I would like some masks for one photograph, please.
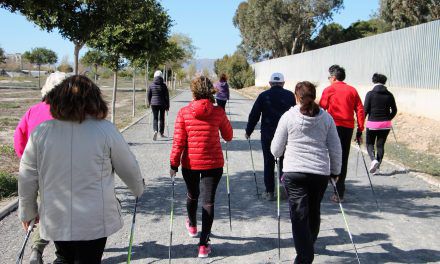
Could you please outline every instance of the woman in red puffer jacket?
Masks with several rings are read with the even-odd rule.
[[[202,198],[203,202],[202,217],[202,231],[200,236],[199,249],[199,257],[207,257],[211,250],[209,243],[209,237],[214,217],[214,203],[216,190],[223,173],[224,160],[218,130],[224,140],[231,141],[233,136],[233,131],[230,123],[224,111],[221,107],[213,105],[214,101],[213,95],[215,91],[211,82],[208,78],[202,76],[195,79],[191,82],[191,90],[193,94],[193,101],[179,110],[175,125],[174,136],[172,150],[170,157],[171,168],[170,173],[171,177],[175,176],[179,166],[182,165],[182,174],[187,187],[187,206],[188,218],[186,222],[186,227],[190,236],[194,237],[197,236],[197,229],[196,216],[198,200],[200,192],[200,183],[202,186]]]

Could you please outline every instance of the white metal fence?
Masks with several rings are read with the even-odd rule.
[[[431,118],[440,121],[440,109],[437,105],[440,101],[440,20],[399,30],[373,36],[344,43],[320,49],[252,64],[255,72],[255,82],[257,86],[267,86],[270,75],[274,72],[280,72],[284,74],[287,88],[292,90],[298,81],[308,80],[318,85],[318,93],[329,84],[327,79],[329,65],[338,64],[345,68],[347,77],[345,81],[357,88],[362,99],[372,86],[371,77],[376,72],[384,74],[388,77],[387,87],[394,93],[400,111],[406,112]]]

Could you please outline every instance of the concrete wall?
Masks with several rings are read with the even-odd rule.
[[[253,64],[257,86],[267,86],[270,75],[274,72],[280,72],[285,75],[286,83],[286,88],[293,89],[295,84],[299,81],[307,80],[316,83],[320,94],[325,87],[329,85],[328,80],[328,67],[334,64],[338,64],[344,67],[347,75],[346,82],[356,87],[362,99],[364,99],[366,92],[372,88],[371,76],[376,72],[385,74],[388,78],[387,86],[394,95],[400,111],[431,118],[440,121],[440,107],[436,105],[440,103],[440,20],[428,23],[340,44],[329,47]]]

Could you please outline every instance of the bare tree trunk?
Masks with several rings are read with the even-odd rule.
[[[95,66],[95,77],[94,75],[95,79],[95,84],[97,84],[97,75],[98,65],[97,64],[93,65]]]
[[[135,115],[135,111],[136,97],[136,95],[135,80],[136,72],[136,68],[133,68],[133,88],[132,105],[132,116],[134,119]]]
[[[291,54],[292,56],[294,54],[296,46],[298,41],[298,37],[295,37],[295,38],[292,45]]]
[[[146,89],[148,89],[149,83],[148,84],[149,78],[149,61],[147,61],[146,68],[146,74],[145,78],[146,84]]]
[[[79,64],[78,66],[79,58],[79,52],[81,48],[82,48],[84,44],[78,43],[73,43],[75,44],[74,51],[74,72],[76,76],[78,74],[78,70]]]
[[[117,71],[114,71],[114,78],[113,89],[112,106],[112,110],[111,121],[114,125],[115,123],[115,118],[116,108],[115,110],[116,104],[116,100],[117,82]]]
[[[176,88],[176,73],[174,73],[173,78],[173,90],[177,89]]]
[[[167,71],[166,66],[164,66],[163,75],[164,80],[167,85]]]
[[[302,43],[301,53],[305,51],[305,42]]]
[[[146,87],[145,102],[145,106],[149,105],[148,104],[148,90],[149,84],[148,86],[149,72],[149,62],[147,59],[146,70],[145,79]]]
[[[38,89],[41,89],[41,75],[40,77],[41,73],[40,72],[41,66],[42,65],[38,64]]]
[[[169,82],[171,84],[168,86],[172,88],[170,89],[174,89],[174,88],[172,84],[174,75],[172,74],[174,74],[172,68],[171,70],[171,77],[168,79],[170,79]]]

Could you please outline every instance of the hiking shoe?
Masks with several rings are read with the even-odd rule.
[[[267,200],[268,201],[273,201],[277,200],[275,198],[275,196],[273,192],[263,192],[262,194],[262,198]]]
[[[211,247],[208,243],[207,245],[201,245],[199,246],[199,250],[198,257],[201,258],[207,258],[208,256],[211,252]]]
[[[29,263],[32,264],[44,264],[42,257],[42,255],[40,251],[39,251],[35,248],[33,248],[31,252],[30,258],[29,259]]]
[[[369,172],[371,173],[375,173],[378,168],[380,164],[376,159],[372,161],[370,167]]]
[[[194,227],[190,226],[190,223],[188,218],[185,225],[187,230],[190,237],[196,237],[198,233],[197,228],[197,226]]]
[[[157,136],[158,132],[156,131],[154,131],[153,140],[154,141],[158,140],[157,139]]]

